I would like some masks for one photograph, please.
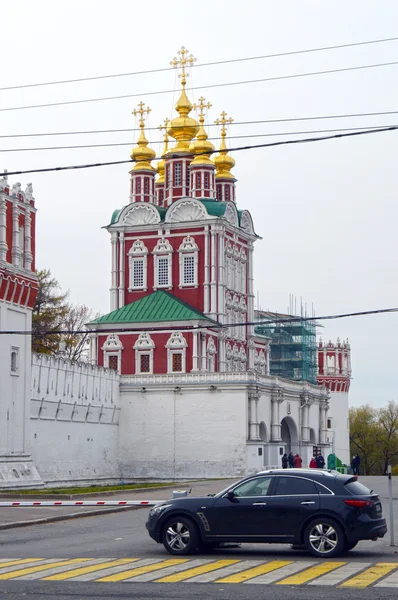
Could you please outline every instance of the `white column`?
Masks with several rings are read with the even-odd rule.
[[[32,251],[32,247],[31,240],[32,242],[31,229],[31,213],[27,210],[25,214],[25,261],[24,268],[28,270],[32,269],[33,256]]]
[[[5,198],[0,196],[0,261],[6,261],[6,257],[8,249],[6,238],[6,212],[7,208]]]
[[[260,440],[259,432],[258,413],[258,401],[260,397],[259,391],[249,390],[248,399],[249,397],[249,440],[253,441]]]
[[[302,421],[301,426],[301,442],[308,442],[310,438],[309,431],[309,420],[310,400],[307,395],[303,394],[301,398]]]
[[[199,370],[198,367],[198,339],[199,333],[197,332],[193,332],[193,347],[192,362],[193,360],[192,368],[192,372],[196,372]]]
[[[117,280],[117,232],[111,232],[111,253],[112,257],[111,272],[111,278],[110,301],[110,307],[112,311],[118,308],[118,303]]]
[[[209,272],[209,230],[208,226],[205,227],[204,242],[204,312],[206,315],[209,311],[209,279],[210,281]]]
[[[225,372],[226,370],[225,346],[225,341],[227,336],[227,332],[225,330],[221,330],[219,334],[218,343],[218,372]]]
[[[273,392],[271,396],[271,442],[277,442],[281,441],[281,428],[279,410],[280,405],[284,399],[282,391],[278,390],[277,392]]]
[[[124,269],[124,258],[125,260],[124,251],[125,244],[124,237],[124,233],[120,231],[119,238],[119,286],[118,290],[119,304],[118,308],[124,307],[124,284],[125,276]]]
[[[254,363],[255,347],[253,339],[249,339],[248,342],[248,370],[252,370],[255,366]]]
[[[220,323],[225,323],[225,293],[226,289],[225,282],[225,276],[224,259],[225,255],[224,242],[224,237],[220,232],[218,239],[218,319]]]
[[[270,344],[268,343],[265,350],[266,364],[266,375],[269,376],[270,374],[270,369],[271,351]]]
[[[254,289],[253,266],[253,243],[251,240],[248,245],[248,260],[247,267],[246,271],[248,280],[248,291],[247,304],[248,308],[247,315],[247,322],[254,322]],[[254,333],[254,326],[250,324],[247,328],[247,335],[249,336]]]
[[[19,244],[19,216],[20,212],[18,206],[15,204],[13,208],[13,215],[12,220],[13,224],[12,237],[12,264],[15,266],[20,266],[20,260],[21,252]]]
[[[201,336],[201,371],[207,371],[207,365],[206,344],[206,334],[202,333]]]
[[[319,438],[320,444],[326,444],[327,437],[326,416],[328,408],[328,404],[326,402],[322,401],[320,403],[319,409],[320,407],[319,416]]]
[[[215,319],[217,318],[217,306],[216,269],[216,242],[217,244],[216,234],[212,227],[211,234],[211,272],[210,291],[211,295],[210,302],[210,316]]]

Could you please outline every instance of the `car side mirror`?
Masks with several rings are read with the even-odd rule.
[[[231,501],[235,501],[236,499],[235,494],[233,490],[229,490],[226,495],[227,499]]]

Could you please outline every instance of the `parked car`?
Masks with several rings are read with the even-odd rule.
[[[340,474],[334,471],[312,469],[267,470],[245,478],[215,495],[203,497],[189,497],[174,499],[158,505],[151,509],[146,525],[149,534],[156,542],[161,543],[171,555],[185,555],[208,549],[226,542],[253,543],[285,543],[303,546],[315,557],[330,558],[352,549],[361,540],[374,540],[384,536],[387,531],[386,521],[382,516],[382,508],[379,496],[359,482],[357,477]]]

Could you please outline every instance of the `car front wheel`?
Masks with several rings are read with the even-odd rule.
[[[320,518],[312,521],[307,527],[304,533],[304,542],[309,552],[314,556],[321,558],[330,558],[340,555],[344,550],[346,545],[346,541],[344,533],[340,525],[334,521],[326,518]]]
[[[194,522],[188,518],[180,516],[172,517],[164,524],[162,536],[162,542],[165,548],[170,554],[177,555],[186,555],[195,553],[199,543],[199,536],[197,528]]]

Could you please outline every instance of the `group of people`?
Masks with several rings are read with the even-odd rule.
[[[302,459],[299,454],[294,455],[291,451],[288,456],[286,452],[282,455],[282,469],[293,468],[302,468]],[[323,469],[325,465],[325,461],[322,455],[320,454],[317,456],[312,458],[309,464],[310,468],[316,468]]]

